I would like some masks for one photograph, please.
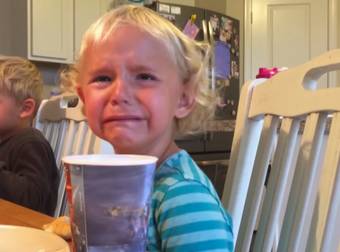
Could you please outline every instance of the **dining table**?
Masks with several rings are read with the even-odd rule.
[[[43,229],[43,225],[51,222],[55,219],[50,216],[44,214],[30,209],[8,201],[0,198],[0,224],[5,225],[12,225],[30,227],[34,228]]]
[[[45,224],[52,222],[55,218],[42,213],[38,212],[17,204],[8,201],[0,198],[0,225],[11,225],[29,227],[33,228],[42,229]],[[69,245],[71,249],[71,243],[72,242],[68,241]]]

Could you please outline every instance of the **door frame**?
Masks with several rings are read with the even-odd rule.
[[[250,80],[254,78],[251,74],[252,60],[252,28],[251,30],[252,22],[252,0],[245,0],[244,21],[244,80]],[[338,17],[340,14],[338,10],[340,6],[338,6],[338,0],[328,0],[328,44],[327,49],[329,50],[338,48]],[[335,83],[340,82],[340,76],[337,80],[337,76],[336,72],[331,72],[333,73],[329,73],[329,83]]]

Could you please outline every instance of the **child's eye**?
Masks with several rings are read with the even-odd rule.
[[[144,73],[140,73],[142,74],[138,74],[137,77],[138,80],[156,80],[158,79],[154,76],[150,74]]]
[[[92,82],[93,83],[99,83],[106,82],[110,82],[112,81],[110,77],[109,76],[101,75],[103,76],[98,76],[93,79]]]

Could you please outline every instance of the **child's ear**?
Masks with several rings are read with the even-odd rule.
[[[76,87],[76,91],[82,103],[82,109],[81,109],[83,114],[86,116],[85,106],[84,99],[84,95],[83,90],[80,85],[77,85]]]
[[[195,101],[196,93],[194,89],[190,84],[191,83],[186,83],[184,86],[182,94],[179,100],[178,106],[176,111],[175,116],[178,119],[183,118],[189,115],[192,110],[193,110],[195,103]]]
[[[32,98],[27,98],[22,102],[20,110],[20,117],[23,119],[30,117],[33,117],[35,111],[36,105],[36,101]]]
[[[80,98],[82,101],[83,103],[84,101],[83,91],[80,85],[77,85],[76,88],[77,93]]]

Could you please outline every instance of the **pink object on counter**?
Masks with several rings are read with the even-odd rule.
[[[257,75],[256,74],[256,78],[270,78],[275,75],[275,74],[279,72],[278,68],[276,67],[272,67],[274,68],[259,68],[259,71]]]
[[[278,67],[274,67],[272,68],[259,68],[259,71],[257,75],[256,74],[256,78],[270,78],[279,72],[280,72],[284,71],[288,69],[287,67],[283,67],[277,68]]]

